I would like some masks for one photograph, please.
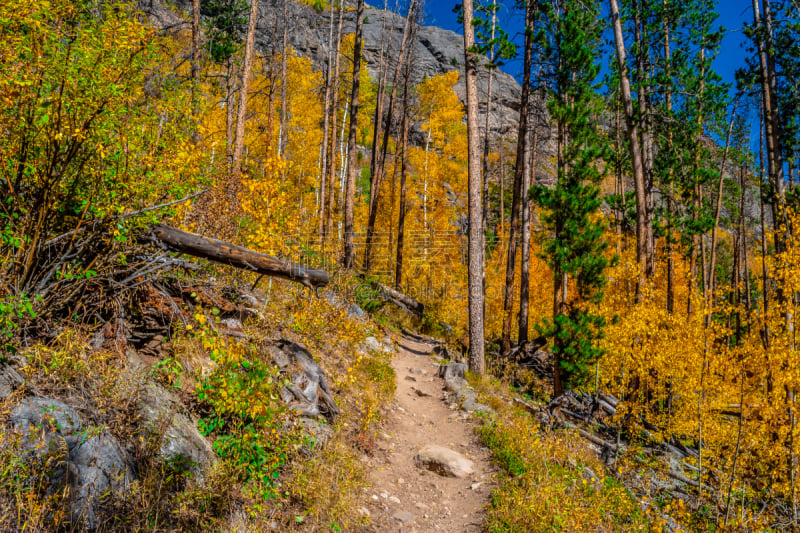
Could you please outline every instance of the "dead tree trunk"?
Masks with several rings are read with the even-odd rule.
[[[416,300],[383,284],[375,283],[372,285],[379,291],[381,296],[395,305],[408,310],[420,316],[422,316],[424,312],[424,305]]]
[[[198,113],[197,106],[197,94],[198,90],[200,69],[199,62],[200,34],[200,0],[193,0],[192,5],[192,55],[191,66],[192,88],[192,112],[195,119]]]
[[[502,349],[504,353],[510,350],[513,301],[513,291],[517,245],[517,236],[519,232],[519,210],[521,199],[524,174],[528,127],[527,123],[528,115],[530,88],[530,72],[532,61],[533,35],[533,19],[536,8],[533,0],[529,0],[526,5],[525,19],[526,27],[532,30],[525,32],[525,38],[523,68],[523,79],[521,96],[516,159],[512,201],[512,207],[506,270],[503,315]]]
[[[226,158],[227,165],[226,170],[229,174],[232,170],[233,166],[234,135],[235,103],[235,81],[233,65],[233,61],[230,56],[227,60],[226,73]]]
[[[287,86],[286,88],[287,79],[288,27],[287,4],[289,0],[283,0],[282,43],[281,70],[281,110],[279,130],[278,151],[279,155],[285,157],[286,143],[287,135],[286,131],[287,121]],[[283,179],[285,179],[285,167],[282,167],[281,174]]]
[[[343,14],[343,9],[340,4],[338,11],[338,16],[336,42],[334,57],[334,73],[332,85],[331,120],[331,140],[328,175],[328,180],[327,225],[326,233],[331,236],[333,232],[333,223],[335,212],[335,196],[337,132],[339,79],[340,67],[340,55]]]
[[[386,17],[384,16],[382,24],[380,51],[380,61],[378,71],[378,81],[375,111],[373,117],[373,126],[372,149],[370,161],[370,177],[371,181],[370,198],[371,203],[373,194],[372,185],[374,181],[379,151],[379,143],[383,119],[384,100],[388,70],[388,64],[385,60],[387,55],[388,50],[391,50],[391,34],[387,40],[386,29]],[[388,1],[384,0],[384,12],[388,11]],[[368,261],[368,253],[365,257],[365,265]]]
[[[241,170],[241,160],[244,147],[245,127],[250,76],[252,66],[254,51],[254,37],[256,25],[258,17],[258,0],[251,0],[251,9],[241,77],[239,104],[237,115],[235,140],[232,160],[232,164],[229,193],[238,191],[238,182],[240,178]]]
[[[652,111],[649,96],[649,76],[648,71],[649,55],[647,42],[644,33],[645,29],[639,2],[635,2],[633,7],[636,51],[636,58],[639,86],[637,94],[637,100],[641,125],[641,135],[642,163],[644,178],[644,187],[646,207],[645,212],[646,260],[645,269],[647,278],[653,277],[655,267],[655,243],[652,218],[654,210],[654,206],[652,193],[654,177],[654,149]]]
[[[724,188],[724,171],[727,160],[732,132],[734,125],[738,103],[738,97],[734,102],[727,134],[722,160],[720,167],[718,187],[715,210],[715,220],[712,232],[708,278],[707,284],[708,288],[708,297],[713,300],[713,294],[715,287],[715,278],[714,273],[716,265],[716,254],[718,241],[719,227]]]
[[[278,277],[300,283],[310,288],[325,287],[329,281],[329,274],[322,270],[312,269],[306,266],[281,259],[213,238],[202,236],[161,224],[151,226],[151,235],[172,250],[178,252],[270,276]]]
[[[318,232],[321,243],[324,243],[325,219],[327,195],[327,171],[328,143],[330,131],[331,99],[332,75],[334,25],[333,21],[334,15],[333,1],[330,5],[330,23],[328,43],[327,65],[325,85],[323,129],[323,137],[321,149],[320,164],[319,170],[320,182],[318,209]]]
[[[399,290],[402,285],[403,261],[404,233],[405,217],[407,209],[406,201],[407,193],[407,157],[409,120],[408,115],[408,76],[406,76],[406,86],[404,90],[402,123],[401,127],[402,131],[402,144],[400,188],[400,199],[398,223],[397,248],[395,279],[395,287]]]
[[[383,133],[383,141],[379,155],[375,159],[374,172],[371,177],[370,199],[366,240],[365,263],[365,270],[369,270],[371,247],[377,213],[378,203],[390,133],[397,88],[401,80],[401,75],[405,61],[409,41],[413,42],[413,36],[415,29],[415,19],[417,15],[417,2],[412,0],[408,12],[397,65],[395,72],[387,110],[386,127]],[[380,119],[376,123],[376,129],[380,124]],[[379,138],[376,130],[375,139]],[[374,145],[373,150],[378,150]]]
[[[610,15],[612,20],[617,61],[620,75],[620,85],[627,130],[635,189],[637,222],[636,226],[637,246],[637,258],[640,270],[637,288],[637,300],[641,300],[644,286],[647,280],[646,274],[648,239],[647,225],[648,215],[647,194],[640,146],[639,127],[634,112],[627,66],[621,20],[617,0],[609,0]]]
[[[537,122],[534,118],[533,125],[533,132],[532,147],[528,167],[523,185],[521,261],[521,270],[520,303],[518,341],[522,343],[528,340],[529,304],[530,247],[531,235],[531,203],[528,197],[528,191],[535,182],[537,160],[538,136]]]
[[[354,251],[353,247],[354,233],[354,204],[356,169],[356,141],[358,117],[362,40],[362,36],[365,0],[359,0],[357,12],[353,64],[353,72],[350,108],[350,125],[348,139],[348,164],[345,195],[344,252],[343,261],[345,268],[352,268],[354,264]]]

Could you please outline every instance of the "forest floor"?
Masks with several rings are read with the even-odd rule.
[[[462,532],[481,532],[485,521],[485,509],[494,485],[495,469],[491,462],[489,450],[481,445],[474,432],[470,414],[448,405],[443,390],[443,381],[436,374],[435,358],[431,355],[433,345],[405,335],[397,343],[398,350],[392,361],[397,385],[395,396],[388,408],[382,430],[378,433],[375,450],[369,460],[371,486],[366,489],[367,504],[360,511],[371,516],[369,531],[409,533],[435,531]],[[465,456],[474,463],[474,473],[462,478],[444,477],[415,465],[415,455],[426,445],[444,446]]]

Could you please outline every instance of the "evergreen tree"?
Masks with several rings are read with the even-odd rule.
[[[546,10],[547,28],[544,36],[545,52],[550,69],[551,96],[547,104],[559,134],[558,181],[554,188],[535,186],[531,192],[534,199],[545,210],[541,219],[554,236],[543,246],[543,255],[554,273],[554,316],[537,324],[539,333],[553,338],[553,350],[556,360],[554,396],[561,395],[564,387],[577,385],[585,380],[591,366],[603,353],[596,342],[601,338],[604,319],[590,310],[587,304],[600,302],[603,295],[602,290],[606,283],[605,270],[609,263],[606,253],[607,244],[603,236],[605,226],[596,215],[602,202],[598,183],[602,177],[599,162],[608,156],[609,147],[592,120],[600,111],[601,103],[595,92],[595,81],[600,68],[595,60],[602,32],[597,3],[569,0],[548,5]]]
[[[209,54],[214,61],[220,64],[224,63],[237,52],[241,45],[246,30],[248,6],[244,0],[205,0],[200,2],[200,14],[206,17],[205,31],[207,36]]]

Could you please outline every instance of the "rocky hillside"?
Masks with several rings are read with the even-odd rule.
[[[411,81],[416,84],[425,78],[456,70],[461,74],[455,90],[461,100],[465,103],[465,89],[463,73],[463,37],[457,33],[435,26],[423,26],[417,30],[414,42],[414,67]],[[290,21],[289,44],[301,55],[310,58],[322,70],[327,59],[330,22],[330,11],[318,12],[310,6],[297,2],[289,2],[287,16]],[[380,62],[382,39],[384,35],[391,40],[390,52],[387,56],[391,73],[395,67],[406,18],[398,14],[368,5],[365,13],[363,58],[373,79],[377,79]],[[492,104],[489,126],[493,139],[508,139],[509,167],[513,159],[513,152],[517,134],[521,88],[515,78],[502,70],[495,70],[492,91]],[[256,49],[265,55],[275,46],[278,50],[282,45],[282,12],[280,4],[274,0],[270,0],[259,4],[260,17],[256,34]],[[552,183],[555,172],[550,162],[555,156],[555,141],[550,131],[548,119],[540,119],[539,160],[537,167],[537,182]],[[164,28],[178,28],[189,24],[189,18],[182,19],[171,9],[159,2],[147,0],[139,3],[154,25]],[[481,130],[485,123],[487,110],[486,99],[488,88],[489,70],[481,63],[478,75],[478,92],[481,99],[479,110]],[[345,12],[343,18],[343,34],[354,32],[356,12],[351,10]],[[185,13],[191,13],[191,0],[177,0],[175,5]],[[534,104],[535,112],[540,118],[547,115],[542,104]],[[421,134],[415,137],[412,126],[412,142],[423,142]],[[510,175],[510,167],[505,174]]]
[[[465,99],[463,75],[463,37],[457,33],[434,26],[425,26],[418,29],[414,43],[414,69],[412,75],[413,84],[423,79],[458,69],[462,75],[456,88],[460,98]],[[309,6],[292,1],[288,17],[291,21],[289,41],[297,52],[313,59],[316,64],[322,66],[326,60],[330,19],[330,11],[318,12]],[[382,36],[390,38],[388,61],[392,72],[395,67],[406,18],[400,15],[373,7],[365,9],[364,40],[364,58],[371,75],[376,80],[380,63]],[[515,136],[521,88],[512,75],[496,70],[493,85],[493,108],[490,127],[496,135]],[[274,46],[280,48],[280,10],[270,2],[260,5],[261,18],[256,39],[257,47],[264,53]],[[345,11],[343,21],[343,33],[355,32],[356,11]],[[488,89],[488,70],[482,67],[479,71],[479,93],[484,99]],[[481,106],[482,124],[485,119],[486,106],[484,101]]]

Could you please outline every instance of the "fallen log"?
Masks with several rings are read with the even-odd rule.
[[[612,406],[603,400],[598,401],[598,406],[612,416],[615,415],[617,410]]]
[[[579,435],[602,448],[607,448],[613,451],[617,451],[617,445],[613,443],[607,441],[579,427],[574,424],[568,422],[563,425],[568,429],[572,429],[576,430]]]
[[[604,401],[610,406],[616,409],[617,408],[620,401],[620,400],[613,396],[601,393],[598,396],[598,398]]]
[[[576,428],[578,433],[583,437],[593,443],[601,447],[610,449],[612,451],[617,451],[617,445],[603,439],[584,430],[580,428]]]
[[[588,416],[572,411],[562,407],[561,412],[574,419],[584,422],[591,423],[593,419],[589,416]]]
[[[699,488],[700,486],[699,482],[688,478],[677,472],[671,470],[667,470],[667,475],[671,478],[683,483],[684,483],[693,487]]]
[[[540,409],[539,409],[525,401],[521,399],[517,398],[513,398],[513,401],[520,404],[526,408],[531,414],[535,415],[539,415],[540,413]]]
[[[373,286],[380,292],[381,296],[393,303],[399,307],[404,308],[420,316],[422,316],[424,312],[424,305],[416,300],[387,286],[377,282],[373,282]]]
[[[174,251],[270,276],[278,277],[300,283],[310,288],[325,287],[329,281],[329,274],[323,270],[313,269],[301,264],[284,260],[210,237],[206,237],[161,224],[151,225],[151,234],[170,249]]]

